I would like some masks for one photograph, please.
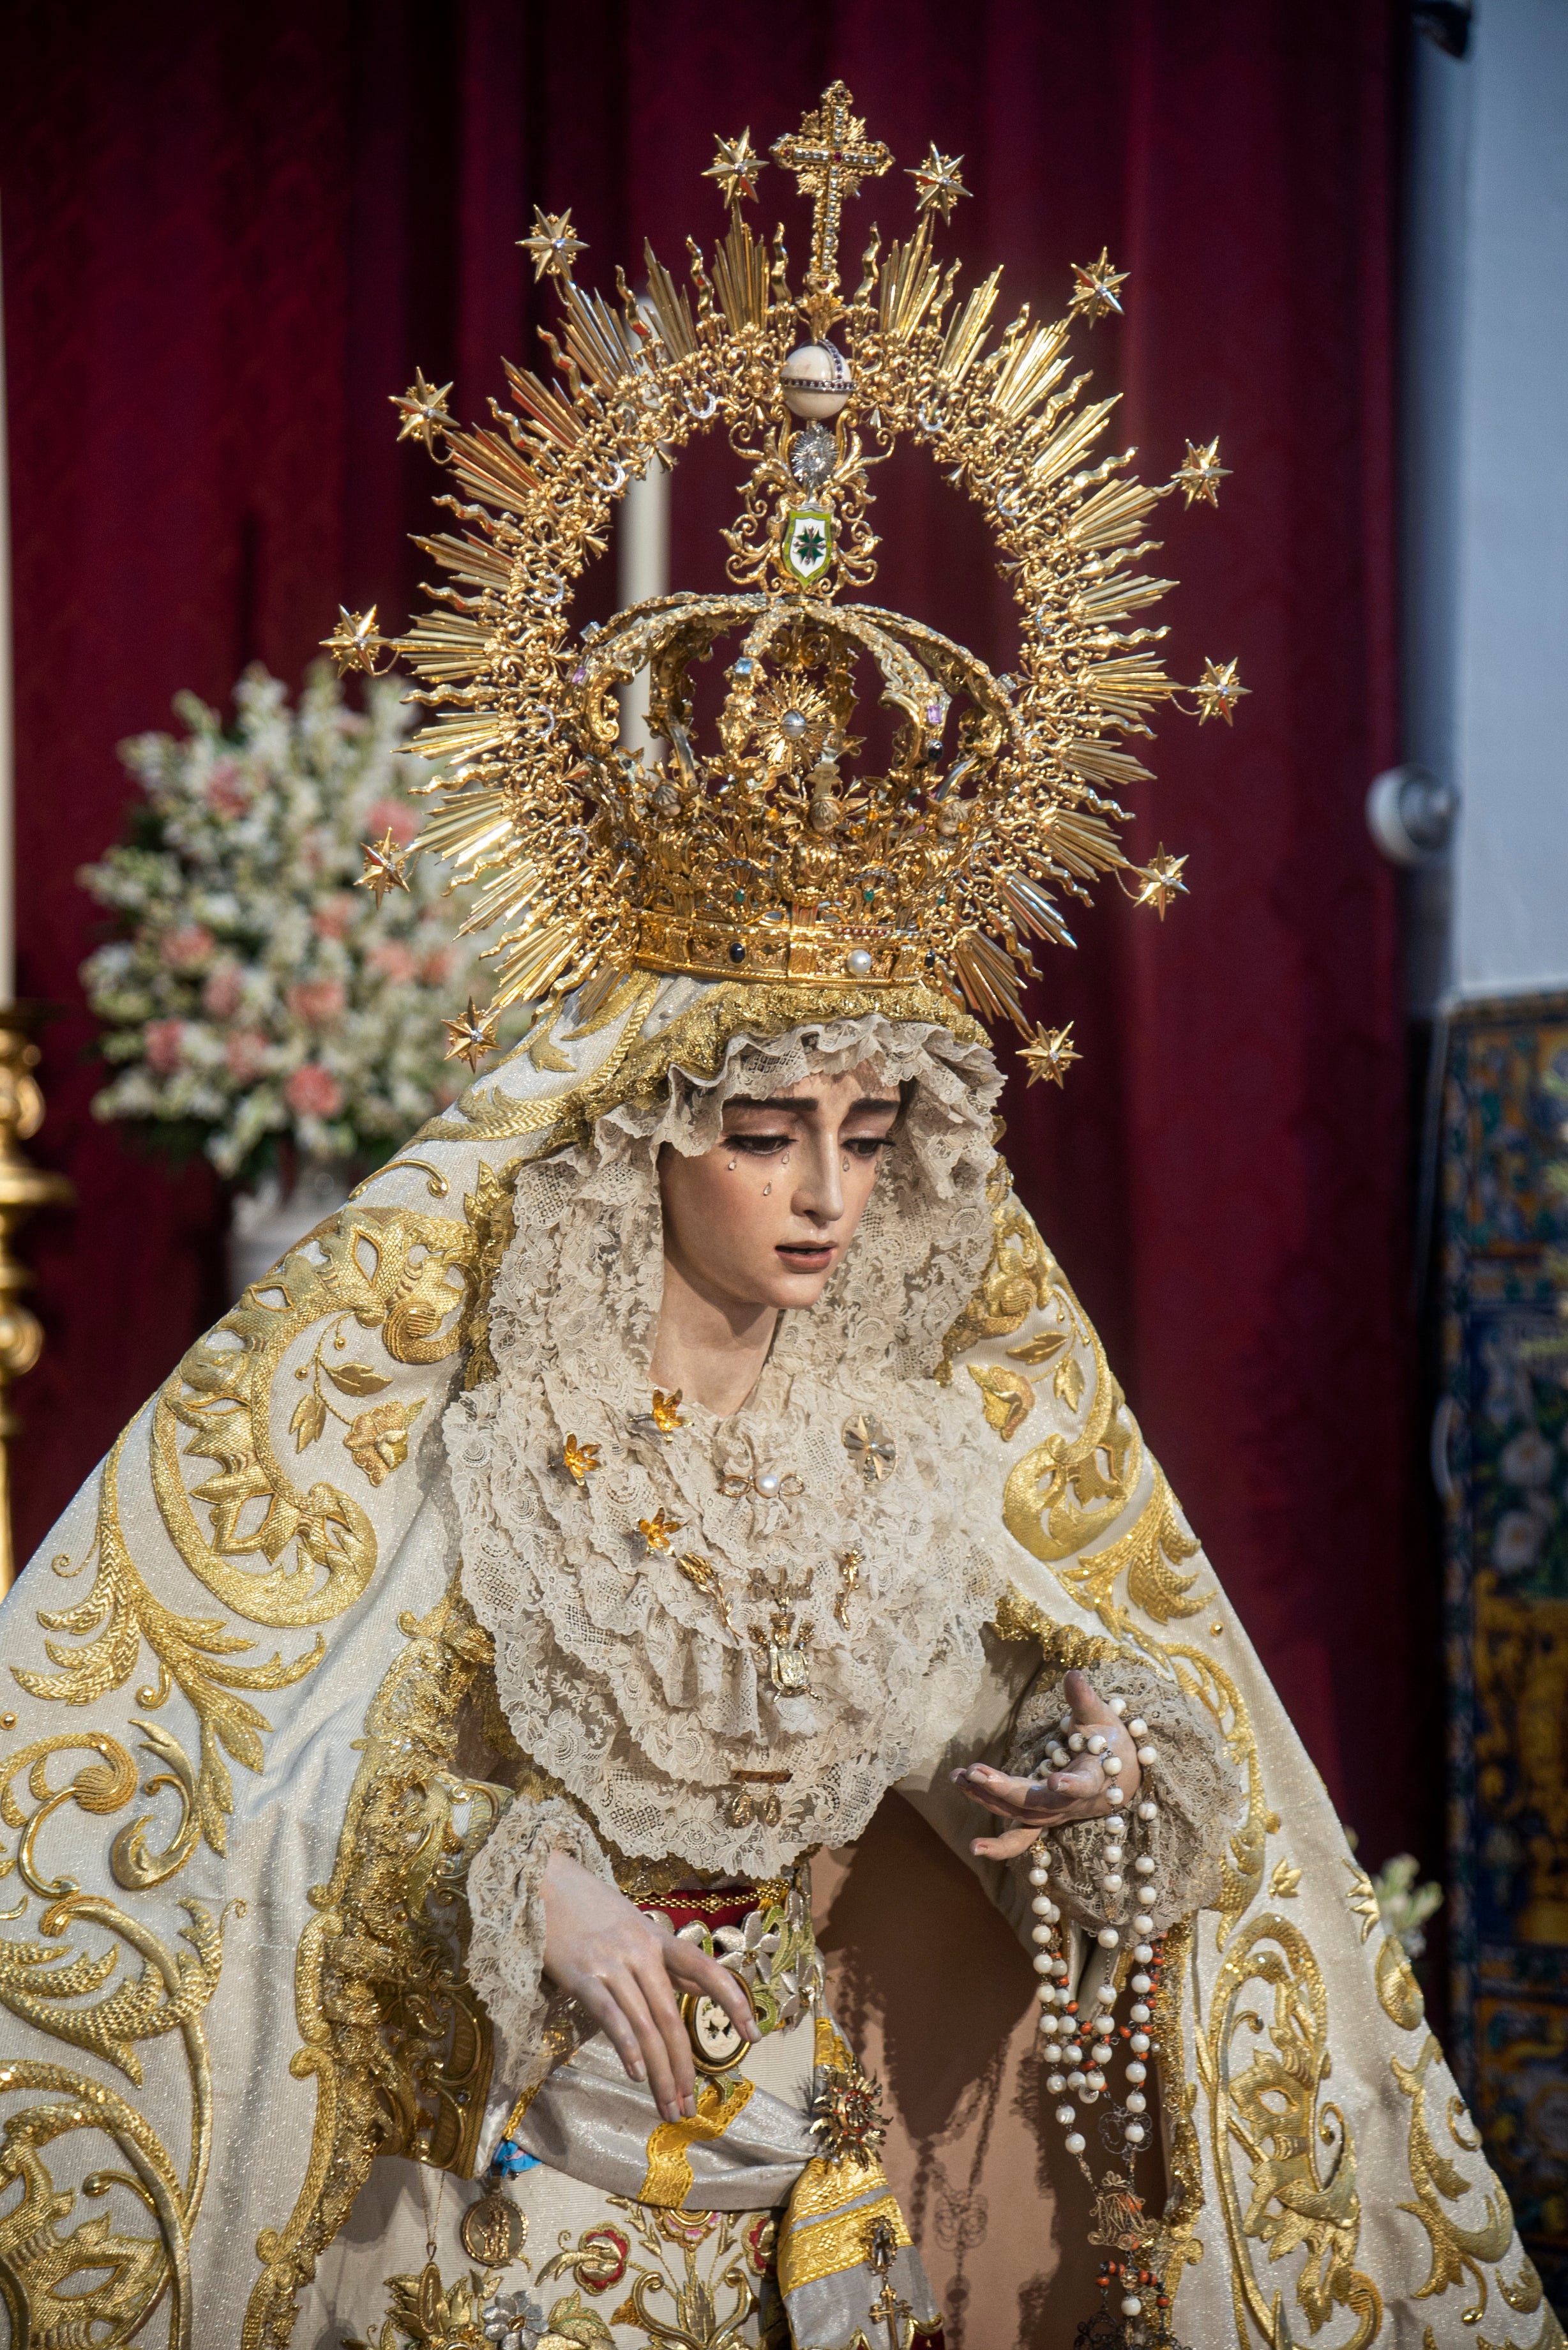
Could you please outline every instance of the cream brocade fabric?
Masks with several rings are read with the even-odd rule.
[[[981,1818],[948,1783],[953,1761],[1005,1755],[1016,1706],[1022,1759],[1066,1665],[1129,1689],[1173,1753],[1170,1868],[1188,1866],[1180,1746],[1241,1777],[1245,1807],[1210,1880],[1184,1889],[1168,1944],[1168,2009],[1157,2028],[1171,2197],[1162,2224],[1180,2339],[1251,2350],[1312,2338],[1314,2350],[1543,2350],[1562,2340],[1422,2013],[1419,1992],[1280,1703],[1132,1419],[1092,1328],[989,1153],[986,1056],[914,1004],[850,1003],[864,1026],[832,1050],[929,1057],[904,1187],[888,1185],[840,1299],[836,1359],[782,1337],[753,1418],[691,1423],[664,1445],[640,1436],[656,1232],[649,1188],[667,1071],[691,1149],[753,1035],[779,1083],[803,1020],[827,1039],[840,1012],[788,990],[647,980],[491,1075],[202,1340],[79,1493],[5,1606],[4,1897],[0,2338],[322,2350],[379,2313],[321,2300],[333,2262],[410,2154],[471,2178],[535,2040],[537,1875],[545,1849],[725,1852],[761,1866],[766,1835],[730,1826],[721,1794],[737,1756],[778,1752],[792,1771],[778,1849],[845,1832],[892,1779],[1027,1937],[1026,1885],[967,1854]],[[750,1655],[750,1507],[714,1496],[718,1473],[755,1464],[803,1476],[787,1544],[793,1573],[811,1567],[815,1731],[763,1684]],[[732,1641],[707,1596],[625,1537],[646,1492],[731,1569]],[[886,1489],[864,1488],[841,1444],[840,1401],[886,1419],[902,1456]],[[419,2173],[410,2162],[396,2223],[373,2249],[383,2275],[423,2261]],[[605,1470],[583,1493],[548,1468],[562,1431],[603,1443]],[[502,1784],[514,1743],[566,1788],[551,1810]],[[844,1638],[829,1562],[851,1526],[867,1550]],[[462,1723],[486,1699],[493,1638],[507,1721],[471,1748]],[[618,1259],[634,1268],[614,1314],[598,1288]],[[497,2052],[476,1980],[507,2018]],[[635,1640],[612,1615],[617,1594],[640,1612]],[[919,1613],[884,1604],[915,1582]],[[301,1428],[302,1395],[333,1408]]]

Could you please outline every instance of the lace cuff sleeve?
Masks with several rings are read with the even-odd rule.
[[[535,1804],[520,1797],[502,1818],[472,1864],[467,1883],[472,1929],[466,1967],[470,1982],[489,2013],[496,2037],[496,2075],[516,2095],[535,2086],[550,2062],[541,2039],[549,1993],[541,1979],[545,1929],[540,1882],[552,1852],[560,1851],[607,1882],[614,1883],[612,1865],[578,1812],[566,1802],[553,1798]]]
[[[1245,1809],[1241,1779],[1210,1716],[1171,1681],[1129,1659],[1095,1668],[1090,1679],[1101,1699],[1126,1698],[1128,1716],[1146,1720],[1158,1759],[1150,1773],[1158,1815],[1130,1841],[1130,1849],[1155,1860],[1154,1873],[1140,1885],[1139,1899],[1154,1916],[1157,1933],[1179,1918],[1215,1902],[1220,1887],[1220,1860]],[[1099,1821],[1076,1822],[1052,1831],[1053,1882],[1080,1922],[1092,1928],[1126,1923],[1134,1909],[1130,1887],[1113,1897],[1102,1888],[1104,1829]],[[1065,1706],[1062,1678],[1041,1675],[1021,1700],[1003,1768],[1012,1775],[1034,1776],[1042,1770]]]

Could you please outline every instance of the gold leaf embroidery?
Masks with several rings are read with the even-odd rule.
[[[1197,1575],[1181,1575],[1173,1569],[1199,1553],[1199,1544],[1179,1525],[1174,1499],[1163,1473],[1156,1464],[1151,1495],[1130,1531],[1109,1547],[1058,1567],[1059,1577],[1075,1597],[1096,1611],[1112,1629],[1121,1612],[1111,1604],[1116,1583],[1126,1573],[1127,1599],[1159,1625],[1198,1613],[1212,1596],[1211,1592],[1188,1597]]]
[[[1075,1357],[1065,1356],[1058,1362],[1053,1379],[1054,1392],[1069,1411],[1075,1411],[1082,1399],[1085,1383],[1085,1375]]]
[[[79,1648],[67,1649],[51,1638],[44,1645],[59,1671],[49,1675],[13,1665],[15,1679],[32,1695],[73,1704],[89,1704],[131,1677],[145,1639],[167,1677],[179,1686],[197,1716],[201,1735],[201,1761],[192,1798],[205,1841],[220,1856],[225,1851],[225,1816],[234,1809],[232,1783],[224,1755],[256,1772],[263,1766],[262,1737],[271,1723],[241,1692],[268,1692],[292,1685],[312,1670],[326,1650],[320,1635],[305,1656],[286,1661],[275,1653],[265,1664],[240,1665],[224,1660],[256,1645],[218,1621],[176,1617],[151,1594],[130,1556],[120,1527],[117,1486],[126,1438],[119,1438],[101,1471],[96,1544],[99,1565],[89,1594],[72,1609],[39,1611],[38,1621],[47,1633],[98,1634]],[[143,1690],[138,1701],[151,1706],[156,1693]]]
[[[400,2155],[472,2176],[493,2065],[489,2023],[462,1975],[468,1918],[463,1888],[470,1860],[512,1800],[511,1790],[455,1773],[460,1708],[489,1667],[493,1645],[461,1596],[455,1581],[425,1618],[400,1617],[408,1642],[368,1708],[363,1754],[346,1812],[331,1881],[310,1895],[318,1914],[304,1930],[296,1961],[296,2007],[303,2044],[291,2063],[297,2078],[316,2077],[317,2103],[310,2158],[288,2222],[257,2239],[264,2272],[254,2286],[241,2334],[242,2350],[284,2350],[295,2325],[295,2294],[343,2223],[377,2155]]]
[[[1472,2185],[1451,2158],[1435,2146],[1426,2108],[1427,2075],[1434,2061],[1441,2063],[1441,2049],[1429,2034],[1414,2066],[1407,2066],[1393,2056],[1389,2066],[1401,2091],[1412,2102],[1407,2156],[1416,2201],[1399,2206],[1417,2219],[1426,2230],[1431,2249],[1428,2276],[1415,2291],[1415,2299],[1426,2298],[1460,2283],[1468,2272],[1478,2288],[1474,2302],[1461,2313],[1461,2323],[1473,2326],[1483,2313],[1489,2297],[1485,2269],[1501,2260],[1513,2240],[1513,2224],[1506,2196],[1485,2164],[1476,2189],[1483,2193],[1486,2217],[1479,2227],[1465,2228],[1441,2207],[1463,2197]],[[1450,2099],[1448,2120],[1450,2137],[1462,2151],[1475,2152],[1478,2142],[1458,2126],[1467,2117],[1460,2099]]]
[[[1302,1873],[1302,1869],[1282,1858],[1276,1862],[1269,1881],[1269,1895],[1272,1899],[1293,1898],[1297,1895]]]
[[[1046,1333],[1039,1336],[1018,1347],[1006,1349],[1010,1359],[1031,1364],[1042,1364],[1051,1359],[1067,1343],[1065,1334]]]
[[[326,1367],[327,1375],[339,1392],[351,1397],[361,1399],[379,1392],[391,1384],[390,1378],[373,1369],[369,1365],[350,1363],[337,1367]]]
[[[1328,2002],[1321,1970],[1305,1936],[1292,1923],[1265,1912],[1247,1927],[1215,1978],[1207,2028],[1194,2042],[1199,2076],[1210,2102],[1211,2155],[1231,2249],[1235,2283],[1263,2341],[1286,2339],[1274,2298],[1258,2283],[1246,2240],[1262,2243],[1271,2265],[1301,2248],[1306,2254],[1296,2281],[1296,2297],[1314,2334],[1343,2306],[1358,2321],[1343,2350],[1364,2350],[1381,2327],[1384,2305],[1375,2282],[1355,2266],[1361,2220],[1355,2142],[1340,2109],[1319,2099],[1330,2071]],[[1241,2004],[1241,1992],[1255,1982],[1272,1993],[1272,2014],[1259,2045],[1260,2018]],[[1242,2210],[1233,2166],[1237,2147],[1249,2166],[1251,2193]],[[1239,2070],[1233,2061],[1238,2047],[1251,2052]]]

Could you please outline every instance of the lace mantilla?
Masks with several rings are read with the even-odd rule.
[[[962,1713],[982,1667],[979,1634],[992,1600],[995,1467],[971,1399],[929,1378],[944,1334],[973,1291],[989,1254],[990,1114],[1000,1083],[989,1054],[943,1030],[870,1015],[760,1042],[737,1038],[716,1084],[700,1086],[677,1068],[667,1103],[649,1111],[627,1104],[600,1120],[588,1145],[524,1170],[515,1189],[516,1233],[493,1292],[492,1342],[499,1377],[452,1405],[444,1428],[462,1527],[465,1591],[496,1639],[496,1684],[514,1735],[533,1761],[580,1800],[619,1851],[753,1877],[778,1874],[808,1846],[852,1841],[919,1752],[930,1719]],[[655,1161],[662,1143],[696,1155],[720,1138],[724,1100],[869,1064],[888,1087],[913,1084],[909,1105],[853,1247],[815,1311],[784,1317],[763,1378],[743,1410],[725,1419],[683,1407],[685,1425],[665,1439],[646,1419],[663,1260]],[[888,1474],[869,1479],[844,1431],[869,1413],[891,1436],[897,1458]],[[781,1687],[765,1646],[785,1615],[810,1686]],[[598,1444],[603,1466],[580,1487],[557,1466],[566,1435]],[[759,1499],[750,1482],[769,1468],[787,1480],[793,1498]],[[678,1527],[662,1555],[637,1532],[660,1514]]]

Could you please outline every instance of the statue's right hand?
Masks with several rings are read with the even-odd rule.
[[[647,2083],[664,2119],[675,2121],[696,2113],[696,2083],[691,2042],[677,2003],[678,1992],[703,1992],[720,2004],[750,2043],[761,2038],[745,1991],[734,1976],[694,1946],[644,1915],[628,1898],[558,1850],[547,1861],[542,1887],[545,1922],[545,1969],[557,1987],[577,2000],[607,2034],[630,2078]]]

